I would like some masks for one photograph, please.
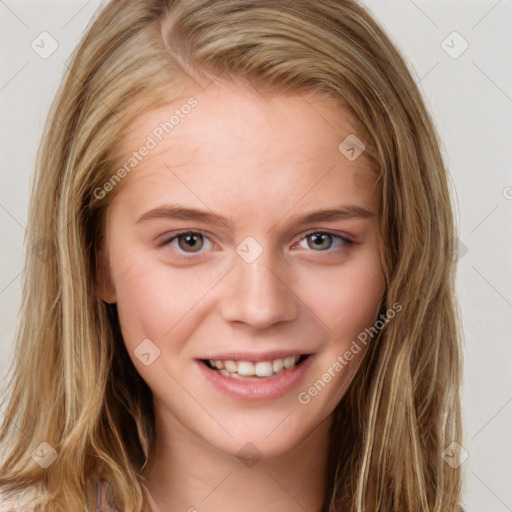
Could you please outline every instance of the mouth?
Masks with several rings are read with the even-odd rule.
[[[258,361],[227,359],[201,359],[200,361],[210,369],[225,377],[244,380],[253,380],[270,379],[275,378],[285,373],[292,371],[303,364],[313,354],[300,354],[290,356],[266,360]]]

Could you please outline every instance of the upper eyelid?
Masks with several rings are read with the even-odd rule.
[[[305,233],[302,237],[301,239],[309,235],[317,233],[326,234],[327,234],[344,239],[351,240],[353,239],[353,237],[347,234],[342,234],[329,230],[315,229],[317,230],[310,230]]]
[[[162,245],[166,245],[173,241],[178,237],[185,234],[198,234],[205,237],[209,239],[211,243],[215,244],[210,235],[206,232],[202,230],[198,229],[186,229],[178,231],[163,237]],[[323,229],[312,229],[304,233],[299,240],[295,241],[293,245],[295,245],[299,243],[307,237],[307,236],[318,233],[323,234],[327,234],[340,239],[345,242],[353,242],[353,237],[345,234],[336,233],[330,230]],[[198,253],[190,252],[191,255],[200,253],[200,250]],[[183,253],[187,254],[186,252]]]

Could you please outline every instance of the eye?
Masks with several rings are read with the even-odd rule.
[[[175,234],[171,237],[162,242],[162,245],[170,245],[178,251],[178,252],[191,254],[193,255],[200,252],[203,247],[208,247],[208,244],[212,244],[210,240],[203,233],[192,231],[188,231]]]
[[[214,244],[204,233],[196,231],[183,231],[185,232],[175,233],[165,239],[161,244],[162,246],[169,245],[179,254],[186,258],[192,258],[212,248]],[[343,236],[328,232],[318,231],[307,233],[298,244],[301,248],[312,249],[316,252],[327,252],[331,249],[353,244],[354,242],[348,238]]]
[[[299,244],[300,247],[313,249],[319,252],[323,252],[334,247],[339,247],[345,245],[350,245],[354,243],[351,240],[342,236],[333,234],[333,233],[317,231],[318,232],[311,232],[304,237]],[[306,241],[307,247],[302,244]]]

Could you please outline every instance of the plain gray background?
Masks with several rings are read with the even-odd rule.
[[[465,503],[470,512],[512,512],[512,444],[509,436],[512,424],[512,347],[509,322],[512,318],[512,179],[511,135],[512,131],[512,0],[453,1],[401,0],[366,0],[366,4],[402,50],[425,96],[443,141],[443,151],[456,194],[460,231],[459,269],[457,287],[465,333],[465,382],[463,392],[465,431],[464,448],[469,455],[463,466],[466,478]],[[20,0],[0,0],[0,37],[3,50],[0,80],[0,103],[2,111],[0,198],[0,378],[6,374],[11,356],[20,299],[20,280],[24,255],[23,239],[27,216],[29,185],[36,151],[49,105],[57,89],[69,55],[100,4],[99,0],[38,1]]]

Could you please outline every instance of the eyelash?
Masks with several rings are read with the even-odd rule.
[[[333,233],[329,231],[312,230],[305,234],[297,244],[308,238],[306,237],[316,234],[327,235],[340,240],[338,247],[354,245],[354,241],[345,236]],[[196,231],[187,230],[173,233],[172,236],[166,238],[160,245],[163,246],[170,245],[173,241],[177,240],[180,236],[189,234],[192,235],[199,235],[208,240],[210,239],[203,231]],[[201,251],[194,253],[188,253],[184,252],[178,247],[180,257],[188,260],[192,260],[201,257],[202,253]],[[312,249],[310,250],[314,252],[332,252],[333,247],[330,247],[325,250],[315,251]]]

